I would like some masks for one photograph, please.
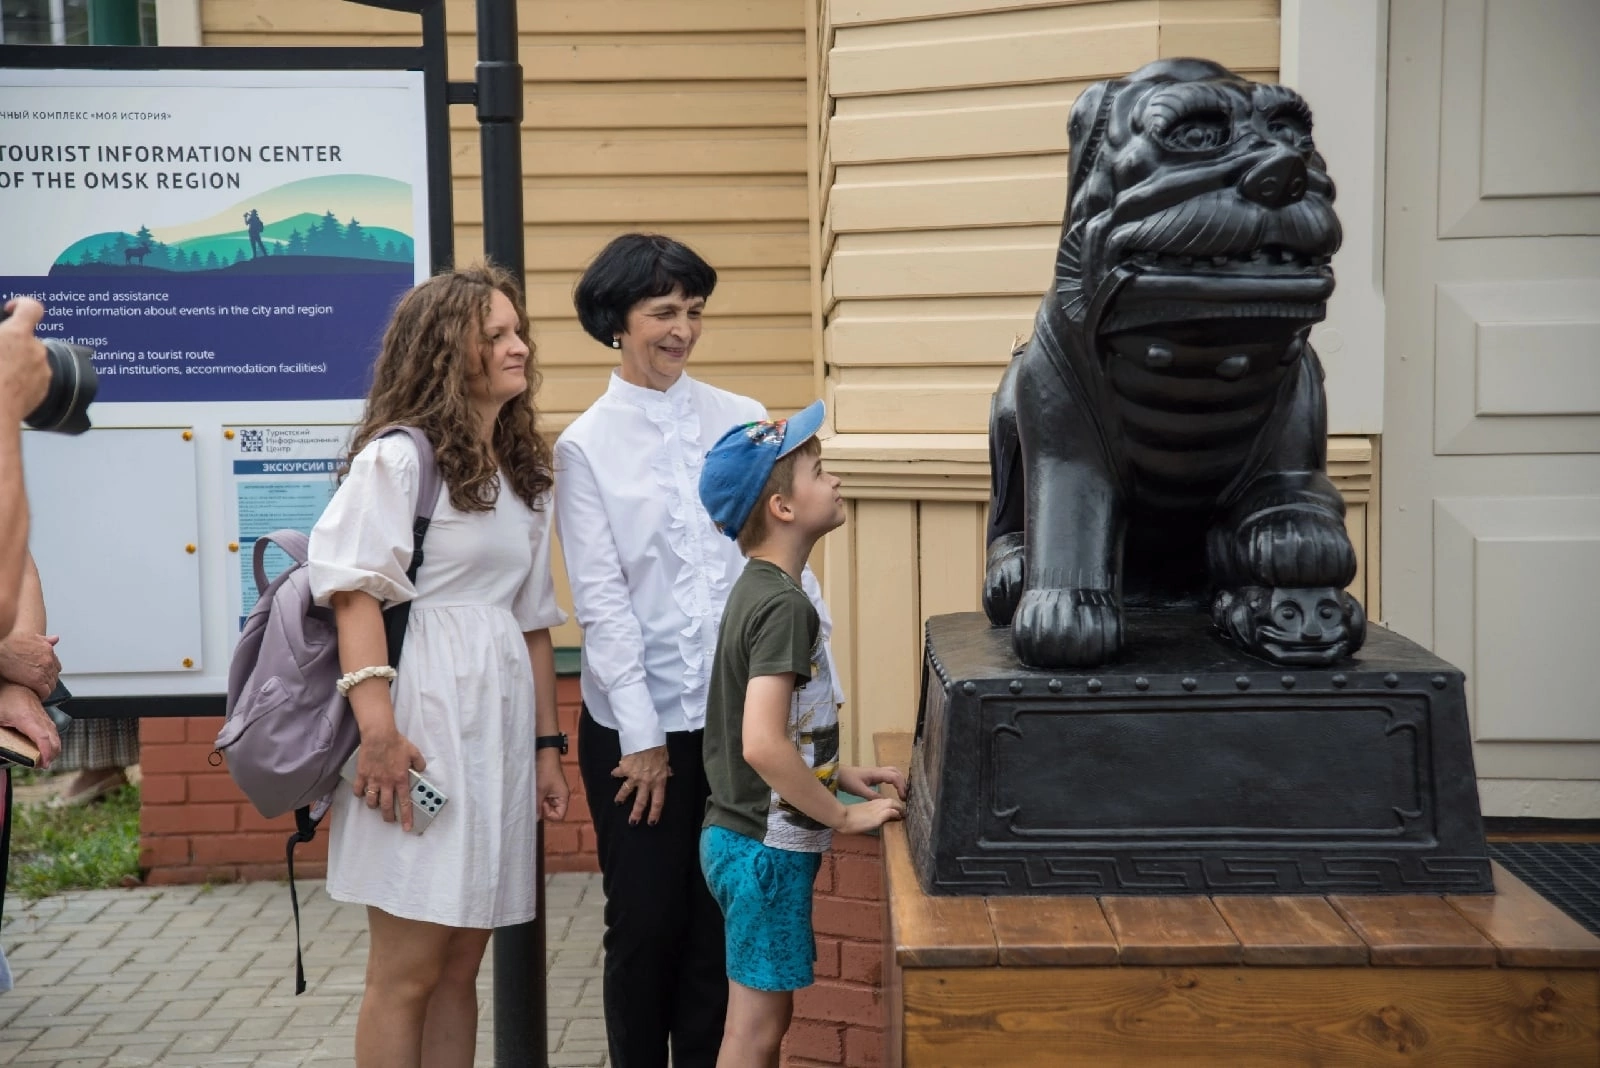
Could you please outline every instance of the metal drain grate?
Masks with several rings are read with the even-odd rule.
[[[1600,843],[1504,842],[1491,842],[1488,846],[1491,857],[1596,935],[1600,935]]]

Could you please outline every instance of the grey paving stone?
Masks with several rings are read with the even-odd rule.
[[[108,982],[101,982],[86,998],[96,1003],[114,1003],[121,1004],[137,994],[138,989],[143,985],[142,981],[126,979],[114,973]]]
[[[293,1033],[318,1033],[335,1023],[344,1013],[348,999],[340,999],[334,1004],[297,1006],[289,1017],[285,1028],[279,1036]]]
[[[58,967],[36,968],[27,973],[14,973],[15,988],[13,993],[33,1003],[45,995],[55,1000],[46,1004],[53,1005],[62,999],[73,997],[81,999],[96,990],[96,984],[91,980],[86,981],[72,978],[71,973],[76,962],[68,961]],[[43,1009],[39,1011],[54,1011]]]
[[[154,914],[147,911],[122,922],[122,946],[132,951],[159,938],[170,920],[170,916]]]
[[[367,940],[364,908],[331,902],[318,881],[301,883],[309,992],[293,997],[293,929],[282,884],[232,884],[213,888],[163,888],[62,895],[7,912],[4,941],[24,986],[0,1000],[0,1062],[56,1067],[134,1068],[243,1065],[255,1068],[353,1068],[354,1033],[364,981]],[[546,903],[551,1064],[560,1068],[589,1068],[606,1065],[598,964],[603,901],[597,876],[552,876]],[[476,1065],[493,1065],[492,953],[480,973],[480,1022]],[[47,1037],[62,1048],[37,1045]]]
[[[214,996],[190,997],[168,1001],[155,1015],[153,1023],[172,1021],[193,1022],[203,1017],[214,1000]]]
[[[562,1050],[550,1051],[548,1058],[549,1068],[592,1068],[609,1064],[605,1051],[585,1051],[581,1052]]]
[[[151,897],[133,894],[119,896],[108,905],[104,915],[122,917],[140,915],[150,908]]]
[[[72,978],[76,981],[101,983],[134,957],[136,951],[128,940],[122,935],[117,943],[106,945],[79,958],[72,972]]]
[[[7,952],[8,961],[15,970],[35,961],[46,961],[64,946],[66,940],[65,936],[34,938],[27,937],[28,931],[8,932],[13,949]]]
[[[188,947],[182,937],[171,937],[170,925],[168,930],[163,930],[160,936],[147,942],[136,951],[133,958],[136,963],[166,964],[171,962]]]
[[[260,957],[259,953],[240,950],[235,950],[228,954],[205,964],[198,974],[197,979],[204,984],[214,984],[221,980],[230,980],[239,978],[257,966]]]
[[[170,1054],[211,1053],[220,1048],[229,1038],[232,1031],[219,1029],[214,1031],[190,1031],[179,1036],[169,1048]]]
[[[210,1013],[229,1012],[243,1015],[261,1005],[264,994],[263,988],[257,985],[250,986],[231,986],[223,989],[209,1011]]]
[[[166,962],[153,968],[147,967],[142,969],[138,966],[146,962],[131,962],[120,974],[130,973],[135,974],[142,970],[146,971],[147,977],[140,993],[179,992],[187,989],[199,973],[200,964],[181,961]],[[175,940],[177,952],[181,953],[182,940]]]
[[[95,1037],[110,1040],[120,1040],[123,1036],[142,1033],[145,1027],[155,1015],[155,1009],[143,1008],[129,1009],[118,1004],[117,1010],[106,1014],[94,1029]]]
[[[592,1041],[605,1042],[606,1036],[603,1019],[589,1018],[573,1019],[568,1025],[563,1036],[563,1044],[574,1042]]]
[[[92,1028],[82,1025],[69,1026],[47,1026],[29,1045],[28,1052],[43,1050],[56,1050],[69,1051],[82,1044]]]
[[[37,993],[20,1023],[31,1026],[46,1026],[52,1018],[66,1015],[85,997],[84,992],[58,991],[47,988],[47,992]]]
[[[94,951],[101,950],[109,943],[120,938],[123,925],[119,919],[88,926],[72,935],[67,941],[64,947],[65,951]]]
[[[291,1034],[286,1032],[273,1039],[240,1039],[236,1037],[230,1039],[227,1048],[229,1052],[274,1052],[303,1051],[308,1052],[315,1048],[321,1036],[297,1034]]]
[[[29,1049],[20,1054],[12,1063],[21,1066],[48,1065],[52,1068],[76,1068],[76,1066],[88,1066],[88,1068],[101,1068],[104,1064],[104,1059],[98,1058],[85,1059],[73,1054],[63,1058],[61,1051],[44,1049]]]
[[[283,1028],[286,1017],[275,1014],[269,1015],[256,1014],[245,1018],[239,1022],[234,1037],[241,1039],[266,1039],[275,1038]]]

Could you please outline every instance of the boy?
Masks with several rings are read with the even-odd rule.
[[[813,982],[812,886],[832,832],[864,833],[905,815],[903,800],[878,796],[875,786],[888,782],[904,797],[906,782],[897,769],[840,766],[838,714],[830,657],[820,637],[819,615],[800,587],[801,571],[817,540],[845,522],[838,478],[824,472],[816,434],[825,414],[820,400],[785,421],[747,423],[727,431],[706,456],[700,477],[700,498],[719,529],[737,543],[749,562],[730,593],[723,615],[709,690],[703,759],[711,795],[700,843],[701,869],[724,914],[729,1001],[717,1068],[775,1068],[792,1012],[793,992]],[[847,807],[834,796],[839,788],[871,800]]]

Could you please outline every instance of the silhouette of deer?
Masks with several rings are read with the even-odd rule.
[[[125,266],[137,259],[142,267],[145,256],[152,251],[151,245],[147,242],[125,249]]]

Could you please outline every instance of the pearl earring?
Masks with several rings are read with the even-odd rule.
[[[614,349],[620,349],[620,337],[616,337],[614,336],[611,343],[611,347]]]

